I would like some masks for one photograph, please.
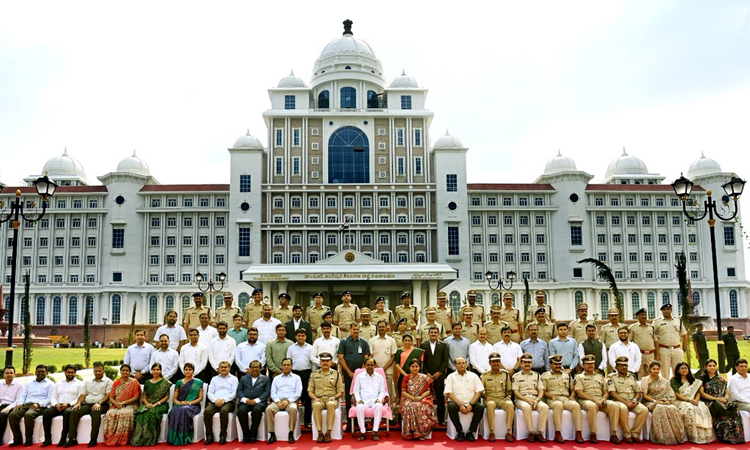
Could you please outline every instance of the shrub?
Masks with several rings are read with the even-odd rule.
[[[49,365],[47,366],[48,370],[48,374],[58,373],[58,369],[56,365]]]
[[[77,371],[81,370],[85,369],[84,368],[83,364],[79,363],[77,363],[73,366],[75,367]]]
[[[114,368],[109,365],[105,365],[104,369],[105,371],[105,376],[113,380],[114,381],[118,374],[118,370]]]

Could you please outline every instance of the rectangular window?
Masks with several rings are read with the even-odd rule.
[[[400,147],[405,145],[404,144],[404,129],[399,127],[396,131],[396,145]]]
[[[529,234],[524,233],[520,235],[520,243],[523,244],[529,244],[530,242],[530,238]]]
[[[649,252],[645,252],[644,255],[644,261],[647,262],[652,262],[653,260],[653,253]]]
[[[422,130],[419,128],[415,128],[414,131],[414,146],[419,147],[423,146],[422,145]]]
[[[736,277],[736,269],[733,267],[728,267],[727,270],[727,276],[730,277]]]
[[[537,261],[538,263],[542,263],[546,262],[546,254],[541,252],[537,253]]]
[[[612,238],[612,242],[616,244],[620,244],[622,242],[621,235],[622,234],[613,234]]]
[[[456,192],[458,191],[457,186],[458,186],[457,181],[457,174],[447,174],[446,177],[446,187],[448,192]]]
[[[292,171],[292,175],[300,175],[301,171],[301,162],[300,157],[294,157],[292,161],[293,163]]]
[[[504,256],[506,264],[507,263],[513,263],[514,261],[514,253],[510,252],[506,252]]]
[[[622,262],[622,253],[618,252],[615,252],[613,255],[613,261],[616,262]]]
[[[412,109],[412,99],[411,95],[402,95],[401,98],[401,109],[404,110],[408,110]]]
[[[251,175],[250,175],[244,174],[246,175],[240,175],[240,177],[239,188],[240,192],[251,192]]]
[[[300,145],[300,135],[301,131],[299,128],[295,128],[291,131],[293,131],[293,139],[292,146],[295,147],[299,147]]]
[[[278,148],[279,147],[283,146],[283,129],[275,129],[275,144]]]
[[[279,157],[275,157],[275,174],[278,175],[282,175],[283,173],[283,158]]]
[[[504,225],[513,225],[513,216],[507,215],[506,214],[503,218],[503,221]]]
[[[476,263],[481,263],[482,261],[482,253],[473,253],[473,262]]]
[[[723,229],[724,241],[724,245],[727,246],[734,246],[735,244],[735,238],[734,227],[732,226],[724,226]]]
[[[417,157],[415,158],[414,159],[414,174],[417,175],[422,175],[422,159],[421,157]]]
[[[477,215],[473,215],[472,218],[472,225],[477,225],[475,226],[481,225],[481,216]]]
[[[571,237],[571,245],[578,246],[582,245],[582,227],[578,225],[575,225],[570,227]]]
[[[498,242],[498,235],[496,234],[489,234],[488,240],[490,244],[497,244]]]
[[[404,175],[405,171],[405,158],[401,157],[397,157],[397,175],[402,176]]]
[[[450,226],[452,227],[448,227],[448,255],[460,255],[459,238],[459,227],[454,227]]]
[[[650,226],[651,224],[651,217],[649,216],[643,216],[642,219],[642,225],[646,226]]]
[[[599,226],[603,226],[604,224],[604,216],[596,216],[596,225]]]
[[[487,221],[489,225],[497,225],[497,216],[495,215],[489,215],[488,217],[488,221]]]
[[[628,243],[633,244],[637,243],[637,238],[635,234],[628,234]]]
[[[544,216],[537,215],[539,216],[535,216],[535,224],[538,225],[544,225]]]
[[[296,97],[293,95],[285,95],[285,109],[288,110],[292,110],[296,109]]]
[[[602,252],[600,253],[598,253],[598,259],[602,262],[606,262],[607,258],[607,254]]]
[[[114,230],[113,228],[112,243],[112,247],[115,248],[124,248],[124,229],[122,228],[115,228]],[[157,244],[158,246],[158,242],[157,240]]]
[[[249,227],[239,227],[238,246],[239,257],[246,257],[250,256],[250,249],[251,231]]]

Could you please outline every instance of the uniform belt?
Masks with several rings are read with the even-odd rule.
[[[663,348],[672,349],[676,349],[681,347],[678,343],[678,345],[671,346],[667,345],[659,344],[659,347]]]
[[[519,333],[519,330],[517,329],[515,329],[510,331],[513,333]]]
[[[639,351],[643,354],[647,354],[645,355],[651,354],[655,352],[655,348],[654,350],[641,350]]]

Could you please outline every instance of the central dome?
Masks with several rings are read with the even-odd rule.
[[[610,163],[606,172],[606,178],[610,178],[615,175],[634,175],[649,174],[646,165],[643,161],[636,157],[629,155],[623,147],[623,152],[621,156]]]
[[[558,149],[558,154],[554,158],[547,162],[544,172],[545,175],[550,175],[563,172],[578,171],[575,162],[570,158],[562,155]]]
[[[342,37],[329,42],[324,48],[314,65],[312,83],[328,81],[332,79],[352,78],[369,80],[385,88],[386,84],[382,74],[383,68],[369,44],[354,37],[351,29],[352,21],[346,19],[344,23],[344,31]]]
[[[53,158],[47,161],[42,170],[42,174],[47,173],[51,180],[60,179],[79,178],[84,181],[86,180],[86,173],[81,163],[77,160],[68,155],[67,148],[65,148],[64,152],[61,156]]]
[[[150,176],[150,170],[148,164],[143,160],[137,156],[134,149],[132,156],[124,159],[118,164],[117,168],[117,172],[122,173],[127,173],[145,176]]]

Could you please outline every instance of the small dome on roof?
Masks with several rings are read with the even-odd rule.
[[[389,87],[390,88],[418,88],[419,86],[415,79],[405,74],[404,70],[401,75],[393,80]]]
[[[620,157],[609,164],[606,174],[606,178],[610,178],[615,175],[625,175],[648,174],[647,167],[643,161],[636,157],[628,155],[624,147],[623,152]]]
[[[557,173],[567,172],[574,171],[578,171],[575,163],[570,157],[562,156],[560,151],[558,149],[558,153],[553,159],[549,160],[545,166],[544,175],[551,175]]]
[[[258,149],[263,150],[263,146],[261,142],[256,138],[250,134],[248,129],[246,134],[239,137],[234,143],[232,148],[241,148]]]
[[[710,158],[708,158],[702,153],[699,159],[692,163],[687,173],[687,177],[691,179],[698,177],[722,172],[721,168],[718,162]]]
[[[307,87],[304,81],[295,75],[293,71],[289,75],[281,79],[278,84],[277,88],[303,88]]]
[[[49,178],[53,180],[56,178],[64,178],[77,177],[85,181],[86,179],[86,173],[81,163],[77,160],[68,155],[66,147],[62,156],[61,156],[50,159],[45,164],[42,170],[43,174],[48,174]]]
[[[150,176],[150,169],[147,163],[140,158],[136,155],[136,151],[134,149],[132,156],[122,160],[117,167],[117,172],[124,173],[128,173],[147,176]]]
[[[458,138],[451,135],[446,130],[446,134],[438,139],[433,146],[433,149],[460,149],[464,148],[462,143]]]

